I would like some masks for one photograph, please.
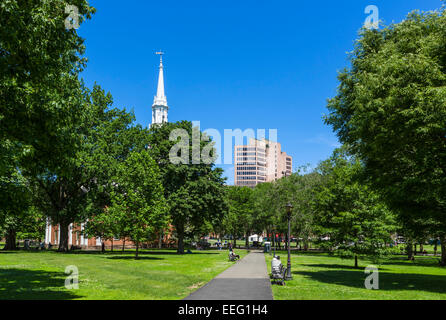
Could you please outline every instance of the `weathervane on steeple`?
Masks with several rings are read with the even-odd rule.
[[[159,51],[154,54],[160,55],[160,62],[162,65],[162,57],[165,53],[161,51]]]

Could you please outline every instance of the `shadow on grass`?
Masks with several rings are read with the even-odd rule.
[[[111,255],[111,256],[116,255],[130,255],[135,254],[135,251],[127,250],[123,252],[124,251],[107,251],[103,253],[99,250],[100,251],[87,250],[89,251],[71,251],[66,254],[77,254],[82,255],[82,254]],[[145,251],[143,250],[139,252],[140,257],[142,255],[181,255],[176,251],[161,251],[163,250],[155,251]],[[197,251],[190,253],[184,253],[184,255],[192,254],[193,255],[217,255],[220,253],[216,252],[195,252]]]
[[[365,265],[363,268],[360,264],[359,268],[354,268],[356,267],[348,265],[332,264],[300,264],[301,266],[317,268],[334,269],[345,269],[358,271],[359,270],[363,271],[365,267]]]
[[[103,252],[100,250],[74,250],[66,252],[59,252],[55,250],[32,251],[34,250],[27,251],[23,250],[24,251],[1,251],[0,249],[0,254],[15,253],[26,253],[33,254],[48,253],[66,255],[96,255],[111,256],[134,255],[135,251],[130,250],[122,251],[121,250],[115,251],[107,251]],[[169,250],[163,249],[165,250],[153,251],[147,251],[143,250],[138,254],[143,255],[181,255],[175,250]],[[191,253],[185,253],[182,255],[217,255],[221,253],[221,251],[217,252],[211,252],[207,251],[199,252],[195,251]]]
[[[145,254],[160,255],[158,254],[167,255],[171,254],[174,255],[191,255],[189,254],[196,255],[217,255],[220,253],[216,252],[199,252],[195,251],[191,253],[189,253],[185,252],[184,254],[180,254],[175,251],[142,251],[141,254]]]
[[[379,266],[380,270],[387,270],[381,267],[384,266],[389,265],[404,266],[409,268],[414,267],[437,267],[440,269],[442,268],[439,264],[440,259],[435,257],[419,257],[414,261],[410,261],[405,257],[394,257],[383,259],[379,262],[368,261],[360,259],[359,262],[359,269],[363,269],[368,265],[374,265]],[[312,267],[327,268],[350,269],[357,269],[353,267],[354,259],[342,259],[345,261],[350,261],[351,265],[331,264],[302,264],[305,266]],[[339,257],[333,256],[328,256],[327,258],[337,258]]]
[[[66,254],[79,255],[120,255],[128,253],[131,253],[129,252],[123,252],[119,250],[115,251],[107,251],[103,252],[100,250],[73,250],[66,252],[57,252],[57,250],[53,250],[55,251],[50,251],[50,252]]]
[[[446,276],[436,275],[417,274],[407,273],[399,273],[379,272],[379,286],[380,290],[415,290],[446,294]],[[358,269],[356,270],[328,270],[312,272],[301,272],[293,271],[292,273],[296,275],[301,275],[323,283],[341,285],[357,288],[365,288],[364,283],[366,276],[363,269]]]
[[[408,258],[394,258],[387,260],[381,262],[381,265],[397,265],[411,267],[422,266],[435,267],[442,268],[439,263],[440,259],[437,257],[419,257],[414,259],[416,260],[414,261],[410,261],[406,259]]]
[[[311,250],[307,251],[299,250],[294,250],[294,247],[290,252],[291,256],[331,256],[329,252],[316,250],[312,251]],[[285,256],[287,256],[287,251],[282,249],[280,250],[276,250],[276,255]],[[272,249],[270,253],[272,256],[273,251]]]
[[[141,253],[137,259],[135,259],[135,255],[117,256],[112,256],[106,258],[108,259],[119,260],[166,260],[163,258],[157,257],[153,257],[141,256]]]
[[[53,272],[34,270],[28,270],[12,268],[0,269],[0,300],[67,300],[81,298],[82,296],[76,294],[76,290],[69,290],[65,289],[65,280],[67,275],[61,272]]]

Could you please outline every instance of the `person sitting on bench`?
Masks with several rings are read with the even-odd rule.
[[[240,255],[237,255],[233,252],[235,251],[230,251],[229,256],[230,256],[230,260],[233,260],[240,259]]]
[[[278,271],[280,271],[282,267],[282,263],[280,259],[280,256],[275,256],[272,260],[271,264],[271,268],[273,271],[273,272],[277,270]]]
[[[274,281],[274,283],[279,283],[282,285],[286,284],[285,283],[285,274],[286,270],[283,266],[280,260],[280,256],[276,256],[272,259],[271,266],[271,276]]]

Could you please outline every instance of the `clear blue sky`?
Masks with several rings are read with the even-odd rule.
[[[293,156],[294,166],[309,164],[313,166],[329,156],[338,143],[330,127],[323,124],[322,116],[326,111],[326,99],[335,95],[337,84],[337,71],[348,65],[346,53],[352,50],[358,31],[368,15],[363,12],[368,5],[378,5],[381,20],[387,24],[400,21],[413,9],[430,10],[441,7],[441,0],[340,0],[334,1],[222,0],[158,0],[90,0],[91,4],[98,10],[93,19],[82,25],[78,31],[86,40],[88,65],[82,76],[90,87],[96,81],[114,96],[115,106],[134,110],[138,123],[147,126],[151,121],[151,106],[156,89],[159,59],[153,52],[164,50],[166,93],[169,105],[169,121],[188,120],[201,122],[201,129],[214,128],[220,130],[253,128],[276,129],[283,150]],[[224,165],[229,184],[233,183],[232,166]]]

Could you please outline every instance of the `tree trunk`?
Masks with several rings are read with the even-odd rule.
[[[434,248],[434,256],[438,255],[437,254],[438,244],[438,239],[435,239]]]
[[[246,235],[245,244],[246,248],[249,248],[249,234],[247,231]]]
[[[6,242],[4,247],[3,250],[17,250],[16,239],[16,231],[13,229],[8,229],[6,236]]]
[[[112,237],[111,242],[111,252],[113,252],[114,248],[114,241]]]
[[[101,252],[104,253],[105,253],[105,243],[103,240],[101,243]]]
[[[184,225],[179,225],[181,226],[177,226],[178,242],[178,246],[177,253],[182,254],[184,254]]]
[[[236,237],[233,237],[233,241],[234,245],[233,247],[235,250],[236,246]]]
[[[417,253],[417,245],[415,242],[414,247],[414,252],[413,250],[415,256]]]
[[[125,241],[126,241],[124,237],[123,241],[122,250],[123,253],[125,250]]]
[[[406,247],[408,258],[408,260],[414,260],[413,251],[413,247],[411,242],[408,242]]]
[[[69,247],[68,243],[69,239],[69,227],[70,223],[62,222],[59,224],[60,240],[58,250],[58,252],[67,252],[69,251]]]
[[[137,240],[136,245],[135,259],[138,259],[139,251],[139,243]]]
[[[274,233],[272,236],[272,246],[275,251],[276,246],[275,235]]]
[[[358,268],[358,257],[359,256],[355,255],[355,268]]]
[[[424,250],[422,249],[424,248],[422,243],[420,243],[420,253],[423,253]]]
[[[441,245],[441,258],[440,265],[444,267],[445,265],[446,267],[446,236],[442,236],[440,239]]]
[[[159,244],[159,249],[162,249],[163,235],[163,230],[160,231]]]

